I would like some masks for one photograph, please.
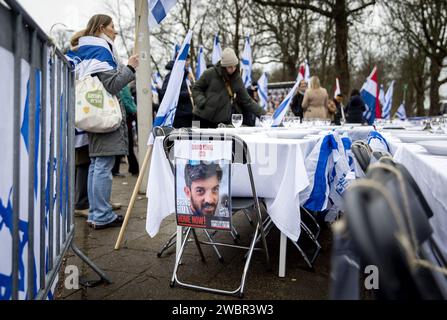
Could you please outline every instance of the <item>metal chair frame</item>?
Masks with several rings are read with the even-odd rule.
[[[169,153],[173,141],[178,140],[204,140],[232,141],[233,145],[233,158],[231,163],[240,163],[246,165],[248,170],[254,204],[254,211],[256,219],[256,225],[253,237],[249,246],[243,246],[218,242],[214,241],[207,231],[205,233],[210,241],[202,241],[198,240],[195,234],[195,229],[190,227],[186,228],[186,235],[183,241],[179,252],[176,258],[175,264],[170,284],[172,287],[177,286],[185,288],[213,293],[238,296],[243,299],[247,273],[254,250],[264,250],[267,266],[271,271],[270,260],[263,224],[259,200],[256,191],[251,164],[249,151],[244,141],[236,136],[228,134],[202,134],[194,132],[174,132],[164,138],[165,152]],[[179,279],[178,270],[182,256],[188,243],[191,232],[195,238],[198,248],[200,248],[200,244],[215,246],[221,246],[245,250],[247,250],[246,259],[239,286],[233,290],[226,290],[198,285],[191,283],[187,283]],[[255,247],[259,235],[262,242],[262,247]],[[199,249],[200,254],[204,260],[203,252]],[[171,159],[170,155],[167,156]]]

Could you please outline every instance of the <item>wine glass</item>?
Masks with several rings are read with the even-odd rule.
[[[300,124],[301,124],[301,120],[300,117],[294,116],[293,118],[293,122],[292,127],[295,128],[299,128]]]
[[[233,114],[232,117],[232,123],[235,128],[239,128],[242,125],[243,121],[243,115],[241,114]]]
[[[270,128],[273,123],[273,119],[271,115],[262,115],[260,119],[261,123],[261,125],[265,128]]]
[[[293,120],[292,121],[292,117],[288,116],[285,116],[283,120],[283,126],[287,128],[290,128],[292,124]]]

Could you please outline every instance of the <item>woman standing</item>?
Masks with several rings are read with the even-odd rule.
[[[317,76],[313,76],[310,81],[310,89],[306,90],[303,99],[302,106],[304,113],[304,119],[309,118],[328,119],[328,100],[329,100],[327,91],[323,88],[321,88],[319,79]]]
[[[72,39],[72,43],[78,44],[74,50],[67,53],[67,57],[75,66],[77,80],[90,75],[98,77],[107,91],[112,95],[116,95],[129,83],[135,79],[135,71],[139,63],[137,55],[130,56],[127,67],[121,63],[113,43],[117,34],[111,17],[100,14],[92,17],[89,21],[86,29],[76,35],[76,39]],[[112,169],[117,155],[127,155],[128,149],[126,114],[121,104],[122,121],[120,126],[117,130],[107,133],[89,133],[89,154],[91,162],[89,167],[88,182],[89,213],[87,222],[95,229],[122,226],[123,216],[114,214],[110,201],[112,182]]]

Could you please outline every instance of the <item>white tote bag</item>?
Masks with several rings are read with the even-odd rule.
[[[101,133],[112,132],[119,128],[122,120],[122,115],[120,106],[117,98],[109,93],[107,91],[100,80],[96,77],[87,76],[83,79],[76,82],[76,97],[75,120],[75,127],[88,132]]]

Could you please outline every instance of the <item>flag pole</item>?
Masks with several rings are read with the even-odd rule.
[[[137,71],[137,106],[141,106],[138,111],[138,133],[139,139],[138,148],[139,158],[141,165],[138,178],[131,197],[120,232],[115,245],[114,249],[119,251],[128,222],[141,186],[146,182],[147,186],[147,179],[146,170],[150,161],[152,150],[152,146],[147,146],[147,141],[142,137],[148,137],[151,130],[152,122],[152,105],[151,90],[149,90],[151,83],[150,51],[148,18],[149,10],[147,0],[135,0],[136,17],[137,21],[135,31],[135,40],[134,53],[140,53],[140,65]],[[142,32],[141,38],[139,37],[141,28]],[[143,46],[138,46],[141,40]],[[143,24],[140,22],[143,18]]]

